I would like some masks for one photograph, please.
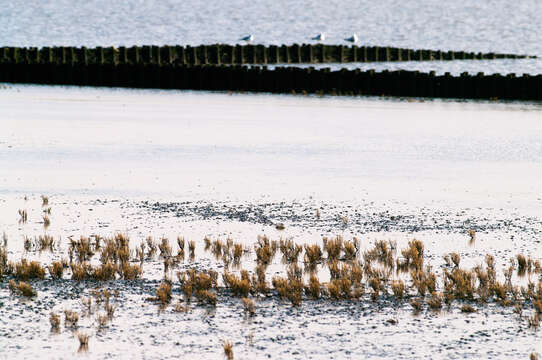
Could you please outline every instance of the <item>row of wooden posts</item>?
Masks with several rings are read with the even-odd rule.
[[[31,64],[77,64],[81,65],[106,64],[122,65],[123,64],[198,65],[277,64],[371,62],[420,61],[445,60],[465,60],[500,59],[509,58],[513,59],[534,57],[525,55],[487,53],[479,53],[460,51],[418,50],[391,47],[365,46],[354,46],[311,44],[274,46],[254,45],[233,45],[215,44],[217,45],[185,46],[159,46],[105,47],[88,48],[84,47],[55,47],[33,48],[6,47],[0,48],[0,63]]]
[[[90,64],[78,63],[25,63],[3,62],[0,66],[0,82],[116,87],[233,91],[310,94],[360,95],[476,99],[542,100],[542,75],[532,76],[498,75],[486,75],[482,73],[471,75],[464,73],[459,76],[453,76],[449,74],[437,75],[433,72],[423,73],[416,71],[381,71],[339,70],[333,71],[328,68],[316,69],[312,67],[278,66],[271,68],[264,66],[230,65],[185,65],[148,63]]]

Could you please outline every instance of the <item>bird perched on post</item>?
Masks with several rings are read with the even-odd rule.
[[[252,42],[254,40],[254,36],[251,34],[246,36],[238,40],[249,42]]]
[[[324,41],[325,39],[325,33],[319,33],[319,34],[312,38],[312,40],[320,41]]]
[[[358,38],[356,34],[354,34],[350,37],[343,40],[353,43],[354,43],[358,42]]]

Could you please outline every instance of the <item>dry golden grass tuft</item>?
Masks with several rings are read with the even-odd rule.
[[[79,332],[77,333],[77,337],[79,341],[79,347],[78,352],[83,352],[88,351],[89,337],[89,335],[85,333]]]
[[[8,284],[8,286],[11,292],[15,294],[20,295],[27,297],[34,297],[38,294],[37,293],[30,284],[26,283],[27,282],[19,281],[17,284],[14,280],[10,280]]]
[[[124,263],[121,268],[122,272],[122,278],[126,280],[133,280],[141,278],[142,273],[141,265],[135,264],[132,265],[128,263]]]
[[[404,296],[405,292],[405,285],[403,281],[401,280],[396,280],[394,281],[393,281],[391,286],[394,295],[397,299],[402,300]]]
[[[28,220],[28,214],[26,210],[18,210],[18,213],[20,217],[18,222],[23,224],[27,222]]]
[[[148,250],[147,255],[147,259],[148,259],[152,260],[154,257],[157,251],[157,246],[152,237],[150,236],[146,238],[146,243]]]
[[[251,289],[250,277],[248,276],[248,272],[242,269],[240,277],[233,274],[229,273],[225,270],[223,274],[223,280],[226,287],[230,288],[234,296],[247,297]]]
[[[316,265],[321,262],[323,257],[323,253],[319,245],[317,244],[313,244],[315,245],[304,245],[305,251],[304,260],[310,269],[315,268]]]
[[[469,245],[473,245],[475,241],[476,237],[476,233],[475,230],[471,229],[468,230],[469,240]]]
[[[43,206],[48,206],[49,204],[49,198],[47,196],[41,195],[42,205]]]
[[[476,312],[476,309],[469,304],[465,304],[461,306],[461,312],[464,313],[472,313]]]
[[[351,290],[351,281],[345,278],[331,280],[328,285],[328,289],[329,293],[332,298],[337,300],[342,299],[349,299],[352,297]]]
[[[60,328],[61,320],[59,315],[53,312],[52,314],[51,312],[49,319],[51,326],[51,330],[55,332],[58,332]]]
[[[79,319],[79,315],[77,312],[70,310],[66,310],[64,311],[65,319],[64,323],[66,328],[77,328]]]
[[[255,304],[253,300],[245,297],[241,298],[241,300],[244,310],[249,316],[254,316],[255,314]]]
[[[39,262],[35,261],[27,262],[27,260],[23,258],[19,263],[16,263],[14,267],[15,271],[15,277],[20,280],[39,279],[44,279],[45,275],[45,270]]]
[[[53,279],[61,279],[63,275],[64,270],[64,266],[62,262],[58,261],[54,261],[48,268],[50,274]]]
[[[168,258],[172,256],[172,249],[168,239],[164,237],[164,238],[161,239],[161,243],[158,245],[160,252],[160,257],[164,258]]]
[[[310,296],[315,299],[319,299],[321,296],[321,286],[318,277],[314,274],[312,274],[309,279],[309,284],[305,288],[305,292]]]
[[[257,243],[254,248],[255,250],[257,263],[261,265],[267,265],[271,263],[275,255],[276,251],[276,242],[274,248],[272,243],[267,236],[263,235],[264,236],[258,236]]]
[[[295,244],[292,239],[285,239],[287,240],[280,239],[279,247],[283,257],[282,259],[285,264],[297,263],[299,256],[303,249],[302,245]]]
[[[234,359],[233,348],[233,344],[229,341],[224,341],[223,344],[224,354],[228,360],[232,360]]]
[[[518,276],[524,276],[526,272],[527,268],[527,260],[523,254],[519,254],[516,256],[518,265],[517,272]]]
[[[437,292],[433,292],[431,296],[427,301],[427,303],[431,309],[435,310],[439,310],[442,308],[443,304],[443,298],[442,294],[438,294]]]
[[[50,219],[48,215],[46,214],[42,216],[44,227],[47,228],[50,226]]]
[[[4,275],[6,275],[11,272],[10,265],[8,262],[7,247],[7,235],[6,237],[4,232],[4,245],[0,247],[0,278],[1,280]]]
[[[160,304],[164,306],[168,304],[171,300],[171,296],[172,288],[171,284],[167,281],[163,281],[156,291],[156,297]]]
[[[423,268],[424,254],[424,247],[423,242],[415,239],[408,242],[408,248],[401,251],[403,259],[401,260],[397,259],[396,261],[398,270],[403,272],[407,272],[410,270],[420,270]]]
[[[536,330],[540,327],[540,316],[538,313],[534,313],[531,317],[528,317],[528,326],[533,329]]]
[[[343,247],[343,240],[342,236],[338,235],[338,236],[332,239],[329,239],[326,237],[323,238],[323,248],[324,250],[327,254],[327,260],[329,261],[338,260],[341,254]]]
[[[415,313],[419,313],[423,308],[423,305],[419,298],[415,298],[410,301],[410,305],[412,306]]]
[[[98,326],[99,329],[103,329],[107,326],[110,319],[108,315],[106,314],[98,314],[96,318],[96,322]]]

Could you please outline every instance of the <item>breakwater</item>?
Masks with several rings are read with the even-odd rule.
[[[453,76],[449,74],[437,75],[433,72],[423,73],[416,71],[374,71],[317,69],[310,67],[278,66],[271,69],[265,66],[228,65],[183,65],[150,63],[146,64],[126,64],[34,63],[0,63],[0,82],[23,83],[144,88],[263,92],[280,93],[307,93],[345,95],[360,95],[476,99],[542,100],[542,75],[532,76],[525,74],[518,76],[514,74],[502,75],[498,74],[488,75],[481,73],[474,75],[464,73],[459,76]]]
[[[34,48],[0,47],[0,63],[31,64],[78,64],[83,65],[102,64],[114,64],[205,65],[282,64],[306,64],[329,63],[418,61],[436,61],[533,58],[535,56],[510,54],[486,53],[479,53],[460,51],[450,51],[415,49],[406,49],[391,47],[377,47],[312,44],[272,46],[252,45],[217,45],[185,46],[143,46],[121,47],[98,47],[94,48],[76,47],[54,47]]]

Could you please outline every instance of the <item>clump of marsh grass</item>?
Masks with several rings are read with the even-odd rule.
[[[5,275],[11,272],[10,266],[11,267],[10,263],[8,263],[7,248],[7,235],[6,237],[4,232],[4,245],[0,247],[0,280]]]
[[[53,312],[50,315],[49,319],[51,326],[51,330],[54,332],[59,332],[60,328],[61,320],[59,315]]]
[[[20,210],[22,209],[18,210],[19,218],[19,222],[20,224],[24,224],[27,223],[28,219],[28,214],[26,210]]]
[[[242,302],[245,313],[246,313],[250,316],[254,316],[255,314],[255,304],[253,300],[248,298],[243,297],[242,299],[241,297],[241,302]]]
[[[476,234],[475,230],[471,229],[468,230],[469,240],[469,245],[471,245],[471,247],[474,243],[476,238]]]
[[[251,288],[252,286],[251,291],[254,293],[258,293],[267,294],[269,290],[268,285],[266,278],[266,265],[260,265],[257,265],[255,272],[257,273],[252,275]]]
[[[160,285],[156,291],[156,298],[160,303],[163,307],[164,306],[170,303],[171,299],[171,295],[172,289],[171,283],[167,281],[163,281]]]
[[[107,327],[108,324],[111,318],[106,314],[105,313],[103,314],[98,314],[96,317],[96,322],[98,326],[99,329],[102,330]]]
[[[328,285],[328,291],[331,297],[336,300],[343,299],[349,299],[352,297],[351,290],[351,280],[344,278],[338,279],[332,279]]]
[[[296,244],[290,239],[285,239],[287,240],[280,239],[279,247],[281,252],[283,256],[282,261],[286,264],[290,264],[298,261],[299,256],[303,249],[303,246]]]
[[[11,292],[15,294],[20,295],[27,297],[34,297],[38,294],[37,293],[30,284],[27,283],[23,281],[19,281],[17,284],[14,280],[10,280],[8,284],[8,286]]]
[[[164,258],[168,258],[172,256],[172,249],[168,239],[164,237],[164,238],[161,239],[161,242],[158,246],[158,247],[160,251],[160,257]]]
[[[62,262],[58,261],[53,261],[53,262],[48,268],[50,274],[53,279],[61,279],[63,275],[64,269],[64,265]]]
[[[300,306],[302,301],[303,283],[301,279],[293,277],[289,278],[285,278],[277,276],[272,279],[272,284],[281,299],[288,299],[293,306]]]
[[[189,257],[190,261],[193,261],[195,258],[195,246],[196,248],[195,242],[194,240],[190,240],[188,243],[189,253]]]
[[[392,287],[392,291],[394,295],[398,300],[402,300],[404,296],[405,292],[405,285],[403,281],[401,280],[395,280],[394,282],[393,280],[391,287]]]
[[[410,270],[420,270],[423,268],[424,254],[424,247],[423,242],[415,239],[408,242],[408,248],[402,250],[401,254],[403,258],[401,260],[397,259],[396,262],[398,271],[404,272],[408,272]]]
[[[77,333],[77,337],[79,341],[79,347],[78,352],[84,352],[88,351],[89,337],[89,335],[85,333],[79,332]]]
[[[177,273],[178,278],[181,284],[181,288],[185,295],[187,303],[191,300],[192,294],[196,297],[200,303],[216,306],[217,301],[217,297],[216,293],[211,291],[212,289],[216,290],[217,286],[218,275],[217,272],[211,270],[207,272],[200,272],[193,269],[190,269],[182,273],[181,272]]]
[[[15,271],[14,275],[17,279],[26,281],[30,279],[44,279],[45,275],[45,270],[40,263],[36,261],[32,261],[28,262],[24,257],[19,263],[16,263],[14,267]]]
[[[234,358],[233,348],[233,344],[229,341],[225,341],[224,340],[223,345],[224,354],[228,360],[233,360]]]
[[[518,265],[517,272],[518,276],[524,276],[527,270],[527,260],[523,254],[519,254],[516,256]]]
[[[319,299],[321,295],[321,286],[318,277],[314,274],[312,274],[309,279],[309,284],[305,288],[305,292],[310,296],[315,299]]]
[[[334,260],[338,260],[338,259],[342,252],[343,246],[343,240],[342,236],[338,235],[333,239],[329,239],[326,237],[323,238],[323,248],[324,250],[327,254],[327,258],[328,262],[330,262]]]
[[[354,237],[352,241],[344,241],[344,255],[346,260],[355,260],[359,252],[359,243],[358,239]]]
[[[70,310],[65,310],[64,313],[65,318],[64,323],[66,328],[70,328],[73,329],[77,328],[79,319],[79,315],[77,312]]]
[[[82,297],[80,300],[83,313],[83,315],[85,314],[88,316],[92,315],[93,311],[92,301],[92,297],[88,296],[90,297]]]
[[[39,252],[46,251],[46,250],[52,252],[54,251],[54,248],[55,244],[53,236],[45,234],[44,235],[40,235],[36,241]]]
[[[272,241],[265,235],[261,236],[258,236],[256,245],[255,246],[256,260],[258,264],[263,265],[267,265],[271,263],[276,253],[277,245],[276,241]]]
[[[538,313],[534,313],[533,315],[527,318],[529,328],[536,330],[540,327],[540,316]]]
[[[250,278],[246,270],[242,270],[240,277],[230,273],[224,270],[223,276],[223,280],[225,285],[231,290],[233,295],[241,297],[247,297],[251,289]]]
[[[70,263],[72,263],[74,259],[74,254],[78,263],[82,263],[90,260],[95,253],[90,238],[82,236],[77,240],[70,239],[70,246],[69,244],[68,252]],[[103,255],[104,250],[106,253],[110,249],[101,250]]]
[[[312,245],[308,245],[304,244],[305,252],[304,259],[307,269],[311,270],[315,269],[317,264],[321,262],[323,257],[323,253],[319,245],[317,244]]]
[[[461,307],[461,312],[464,313],[472,313],[476,312],[476,309],[469,304],[463,304]]]
[[[436,310],[440,310],[442,307],[442,303],[443,303],[442,299],[443,299],[442,295],[437,293],[438,292],[433,292],[431,296],[427,301],[427,303],[431,309]]]
[[[49,202],[49,198],[47,196],[41,195],[42,204],[43,208],[44,206],[48,206]]]
[[[410,305],[411,305],[413,309],[415,314],[419,313],[423,308],[423,305],[419,298],[415,298],[410,301]]]
[[[46,213],[45,216],[44,214],[42,218],[43,220],[44,228],[48,228],[49,227],[51,222],[49,217]]]

